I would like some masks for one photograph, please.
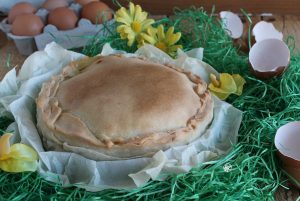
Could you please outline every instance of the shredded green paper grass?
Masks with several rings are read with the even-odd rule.
[[[176,31],[181,31],[183,35],[181,41],[185,51],[197,47],[204,47],[204,61],[210,64],[220,72],[239,73],[247,80],[243,93],[240,97],[232,95],[227,101],[243,112],[243,120],[239,132],[239,141],[230,154],[218,160],[199,165],[186,174],[172,175],[165,181],[151,181],[144,187],[131,190],[109,190],[93,193],[75,187],[69,188],[63,188],[59,185],[44,180],[36,172],[32,173],[12,174],[0,172],[0,200],[19,201],[27,200],[31,201],[40,200],[122,200],[126,201],[133,200],[146,200],[150,201],[161,200],[203,200],[207,201],[214,200],[241,200],[245,201],[264,200],[274,200],[274,194],[277,188],[285,183],[285,178],[279,167],[273,142],[276,131],[279,127],[291,121],[300,120],[300,54],[295,52],[292,37],[287,42],[291,49],[291,64],[283,76],[266,81],[259,80],[252,76],[249,70],[247,55],[238,52],[231,40],[225,33],[216,17],[209,15],[202,9],[191,8],[183,11],[175,10],[174,17],[159,20],[157,24],[163,23],[168,26],[175,26]],[[121,40],[115,30],[115,25],[107,25],[105,29],[108,35],[104,37],[97,36],[93,39],[92,44],[86,47],[83,52],[88,55],[94,55],[100,52],[104,43],[109,42],[115,48],[133,52],[136,47],[128,48],[125,41]],[[8,124],[7,120],[1,119],[1,129],[5,129]]]

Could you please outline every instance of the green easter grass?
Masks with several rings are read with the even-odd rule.
[[[131,190],[109,190],[93,193],[75,187],[69,188],[63,188],[59,185],[44,180],[36,172],[32,173],[11,174],[0,171],[0,200],[18,201],[25,200],[31,201],[40,200],[95,200],[99,201],[103,200],[146,200],[150,201],[161,200],[203,200],[207,201],[214,200],[241,200],[245,201],[264,200],[274,200],[274,194],[277,188],[283,184],[285,178],[279,167],[276,156],[276,152],[273,141],[277,129],[286,123],[291,121],[300,120],[300,54],[296,52],[292,38],[287,41],[291,50],[291,62],[289,67],[282,77],[264,81],[257,79],[249,72],[248,59],[247,55],[238,52],[232,41],[225,33],[216,17],[207,14],[201,9],[193,8],[181,11],[176,9],[174,17],[160,20],[157,24],[163,23],[167,26],[175,26],[176,30],[184,33],[180,42],[186,51],[196,47],[204,47],[204,61],[210,64],[220,72],[239,73],[247,80],[242,96],[232,95],[227,101],[243,112],[243,120],[239,132],[238,143],[229,155],[218,160],[199,165],[186,174],[172,175],[165,181],[151,181],[144,187]],[[115,25],[110,25],[105,28],[107,32],[111,34],[104,37],[97,36],[82,52],[88,55],[94,55],[100,52],[103,44],[109,42],[115,48],[131,52],[135,51],[136,47],[128,48],[125,41],[121,40],[115,30]],[[1,129],[5,129],[10,122],[2,118],[0,122]],[[225,165],[233,168],[228,172],[224,171]],[[188,20],[190,23],[180,23]]]

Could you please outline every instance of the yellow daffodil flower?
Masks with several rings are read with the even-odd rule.
[[[231,75],[227,73],[222,73],[220,74],[220,78],[219,82],[214,74],[210,74],[210,78],[211,82],[208,87],[212,93],[213,93],[222,100],[224,100],[231,94],[241,95],[243,90],[243,87],[246,82],[243,77],[242,78],[239,74],[235,74]]]
[[[172,56],[174,56],[175,55],[178,48],[182,48],[182,46],[180,45],[175,45],[180,39],[181,38],[181,34],[180,32],[174,33],[174,27],[170,27],[165,34],[164,30],[164,26],[163,25],[159,25],[157,29],[150,27],[147,29],[146,33],[141,33],[141,38],[139,46],[145,45],[143,44],[148,43],[149,43],[153,45]]]
[[[120,33],[121,38],[124,39],[128,39],[128,46],[132,46],[132,44],[137,40],[138,42],[140,34],[140,33],[146,30],[149,26],[155,22],[153,19],[147,19],[148,13],[143,11],[139,5],[134,5],[134,4],[130,2],[129,5],[129,10],[125,9],[127,8],[122,7],[116,12],[115,16],[115,20],[120,23],[122,24],[117,27],[117,32]]]
[[[18,172],[31,171],[35,171],[37,168],[37,164],[38,156],[35,150],[28,146],[20,143],[14,144],[11,147],[9,140],[11,138],[12,134],[8,133],[0,137],[0,170],[2,169],[3,171],[10,172]]]

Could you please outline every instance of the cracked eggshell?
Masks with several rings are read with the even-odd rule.
[[[238,15],[233,13],[229,11],[224,11],[220,12],[220,17],[223,23],[224,27],[228,34],[228,35],[234,39],[240,38],[242,36],[243,32],[243,24],[239,16]]]
[[[268,79],[275,76],[281,75],[285,70],[288,66],[290,61],[290,52],[288,47],[282,40],[276,39],[267,39],[262,41],[255,43],[250,50],[249,55],[249,61],[251,65],[253,73],[255,76],[261,79]]]
[[[253,27],[252,33],[255,38],[256,42],[259,42],[266,39],[272,39],[270,38],[282,40],[283,38],[283,34],[276,29],[273,24],[268,22],[262,21],[258,23]]]
[[[257,23],[260,21],[260,17],[256,16],[251,16],[251,22],[252,20],[251,24],[248,19],[244,16],[241,18],[244,26],[243,33],[241,38],[237,39],[237,43],[239,47],[240,45],[240,50],[248,54],[250,50],[250,49],[255,43],[255,39],[253,35],[251,33],[249,36],[249,28],[253,27]],[[249,43],[250,40],[250,45]]]
[[[278,151],[278,155],[282,163],[282,168],[291,176],[299,182],[300,182],[300,148],[299,144],[300,140],[300,121],[294,121],[296,122],[291,122],[286,124],[278,129],[275,136],[275,147],[276,147]]]

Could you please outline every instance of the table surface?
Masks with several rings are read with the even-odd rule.
[[[0,31],[0,79],[4,78],[5,73],[14,67],[20,67],[26,58],[18,53],[17,49],[12,41],[6,38],[5,34]],[[296,42],[296,47],[300,47],[300,16],[291,16],[279,16],[263,17],[259,16],[253,17],[254,21],[264,20],[268,21],[272,21],[277,29],[283,32],[285,38],[290,35],[293,36]],[[300,196],[300,191],[292,188],[289,189],[279,188],[276,194],[276,201],[296,201]],[[1,16],[0,19],[1,21]]]
[[[192,5],[196,7],[203,7],[207,11],[211,11],[213,5],[215,10],[215,11],[219,12],[223,10],[230,10],[234,12],[240,12],[240,8],[252,13],[266,13],[287,14],[291,14],[298,15],[300,8],[300,1],[298,0],[253,0],[249,1],[241,0],[228,0],[224,1],[216,0],[158,0],[130,0],[133,2],[142,6],[143,9],[153,14],[157,15],[166,14],[168,15],[173,13],[174,8],[182,8],[180,9],[188,8]],[[112,8],[116,9],[119,6],[114,5],[114,2],[110,0],[101,0],[108,4]],[[128,2],[128,0],[117,0],[122,5],[126,5]]]

